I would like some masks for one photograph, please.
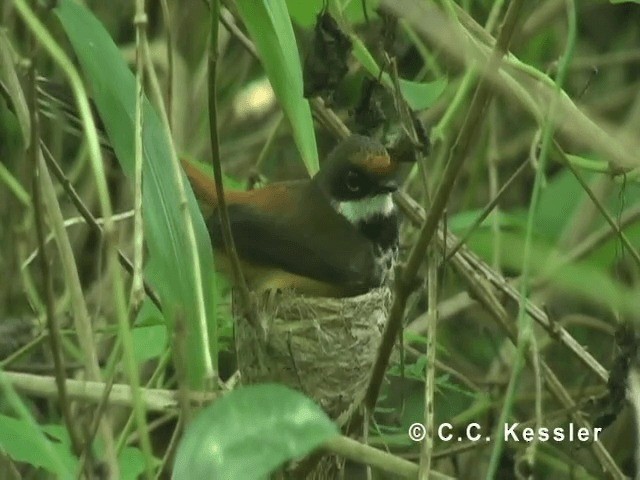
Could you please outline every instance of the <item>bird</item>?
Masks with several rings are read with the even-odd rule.
[[[397,255],[398,235],[398,214],[391,195],[398,187],[399,162],[391,158],[383,145],[372,138],[354,134],[339,142],[321,164],[318,172],[310,179],[278,182],[253,190],[224,192],[231,231],[248,289],[258,292],[291,289],[301,294],[319,297],[351,297],[365,293],[384,284]],[[196,196],[205,206],[205,220],[212,243],[216,268],[229,276],[231,264],[224,247],[218,200],[212,178],[188,160],[181,161]]]

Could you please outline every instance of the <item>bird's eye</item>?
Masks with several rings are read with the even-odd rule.
[[[351,170],[347,172],[346,181],[346,185],[349,190],[353,192],[358,192],[361,187],[360,176],[356,171]]]

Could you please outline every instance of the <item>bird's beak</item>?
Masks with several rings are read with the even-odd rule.
[[[391,180],[386,182],[380,183],[378,189],[380,193],[391,193],[395,192],[398,188],[398,184],[396,180]]]

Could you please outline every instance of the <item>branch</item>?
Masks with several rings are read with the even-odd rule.
[[[240,294],[244,314],[252,326],[258,327],[257,315],[252,306],[251,296],[244,277],[233,238],[223,186],[218,133],[217,117],[216,80],[218,57],[218,35],[220,15],[220,9],[219,0],[211,0],[211,21],[209,55],[208,90],[208,100],[212,162],[218,206],[217,210],[220,217],[223,241],[227,255],[229,256],[234,284],[238,287]]]
[[[417,272],[423,260],[428,246],[435,233],[458,175],[470,149],[481,129],[478,128],[492,95],[488,78],[483,75],[477,86],[466,116],[455,143],[452,148],[445,171],[436,191],[429,211],[405,266],[396,277],[396,292],[375,363],[373,367],[365,399],[366,405],[370,412],[374,409],[392,350],[401,327],[407,300],[417,279]],[[489,71],[498,69],[502,56],[506,53],[524,0],[514,0],[509,7],[495,47],[487,65],[485,71]],[[383,8],[388,8],[391,2],[383,2]]]

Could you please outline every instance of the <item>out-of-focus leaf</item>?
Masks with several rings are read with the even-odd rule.
[[[554,268],[555,264],[562,258],[560,253],[555,249],[555,244],[548,244],[543,238],[535,238],[532,247],[532,256],[535,260],[531,265],[531,275],[541,275],[558,288],[602,305],[615,306],[625,313],[637,312],[640,307],[640,298],[635,291],[617,280],[613,279],[607,271],[586,260],[564,265],[559,269]],[[501,233],[501,254],[500,263],[502,267],[517,272],[521,269],[523,260],[524,242],[524,232],[508,232]],[[474,251],[487,260],[491,258],[493,243],[490,231],[479,231],[469,240],[469,245]]]
[[[145,99],[143,142],[144,159],[143,172],[144,179],[143,202],[145,237],[149,254],[147,269],[148,279],[161,298],[165,319],[170,323],[179,315],[187,322],[187,348],[189,352],[187,378],[193,388],[200,388],[204,379],[204,353],[201,339],[203,335],[198,320],[192,262],[186,261],[189,246],[180,207],[180,198],[170,163],[170,146],[160,119],[150,104]],[[55,10],[73,47],[92,92],[97,107],[121,166],[127,175],[132,176],[134,163],[135,78],[125,63],[118,49],[99,21],[86,8],[71,0],[61,0]],[[183,174],[183,183],[187,192],[187,204],[194,226],[202,276],[206,313],[210,326],[215,320],[214,274],[211,243],[202,216],[188,182]]]
[[[481,214],[483,210],[479,209],[477,210],[467,210],[454,214],[448,221],[448,226],[454,233],[464,234],[468,228],[470,228]],[[498,218],[498,223],[501,229],[508,229],[519,228],[524,229],[526,225],[526,215],[521,212],[512,213],[510,212],[499,211]],[[478,228],[488,228],[493,222],[492,213],[484,220]]]
[[[177,452],[173,475],[173,480],[210,479],[243,480],[262,479],[285,461],[306,455],[333,436],[338,434],[337,428],[320,408],[309,399],[300,393],[277,384],[266,384],[246,387],[233,391],[202,411],[189,426]]]
[[[447,85],[447,81],[444,77],[431,82],[416,82],[400,79],[400,89],[403,96],[412,110],[422,110],[431,107],[443,92]]]
[[[317,16],[326,4],[326,0],[285,0],[292,19],[300,26],[304,28],[312,27],[315,24]],[[362,0],[355,0],[349,2],[342,12],[342,16],[352,25],[357,25],[365,22],[365,16],[363,2]],[[376,11],[380,0],[366,0],[367,15],[370,21],[378,18]]]
[[[59,441],[52,441],[43,436],[42,431],[35,431],[35,427],[28,422],[12,418],[4,415],[0,415],[0,449],[16,461],[30,464],[35,467],[42,468],[54,474],[58,478],[73,478],[78,466],[78,460],[71,454],[68,443]],[[36,438],[43,440],[36,442]]]
[[[319,164],[312,117],[309,103],[303,96],[303,78],[298,49],[287,7],[284,0],[238,0],[237,6],[241,16],[258,51],[264,68],[274,91],[290,123],[296,144],[308,171],[312,175],[318,170]]]
[[[118,457],[120,474],[120,478],[123,480],[135,480],[139,478],[144,471],[145,465],[143,453],[137,448],[129,447],[124,447]]]
[[[162,314],[151,300],[145,299],[139,312],[135,323],[136,325],[132,332],[134,347],[134,353],[136,362],[141,363],[150,359],[159,357],[163,352],[167,344],[167,330],[165,324],[158,324],[158,321],[162,319]]]
[[[22,142],[18,145],[26,149],[29,145],[31,132],[30,127],[30,118],[26,100],[16,73],[13,60],[10,54],[11,48],[9,40],[6,31],[0,30],[0,96],[6,97],[7,106],[11,107],[18,123],[19,130],[22,136]],[[0,131],[0,139],[2,139],[2,132]],[[0,129],[4,126],[0,123]]]
[[[400,89],[403,97],[411,109],[415,111],[426,109],[433,105],[440,96],[448,84],[446,78],[441,78],[431,82],[415,82],[402,79],[399,79]],[[380,68],[375,60],[362,41],[354,35],[352,37],[354,55],[371,75],[377,79],[380,75]],[[393,82],[388,73],[384,72],[380,78],[382,83],[388,88],[393,88]]]

